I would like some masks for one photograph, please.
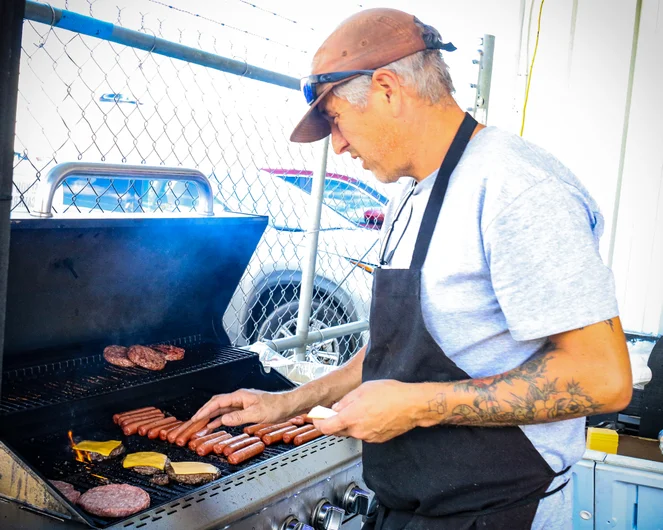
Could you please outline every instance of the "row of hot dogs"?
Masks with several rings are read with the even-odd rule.
[[[305,416],[298,416],[286,422],[275,424],[257,424],[244,427],[242,434],[234,436],[223,430],[217,431],[215,425],[207,419],[182,421],[172,416],[168,417],[160,410],[155,407],[145,407],[145,408],[114,415],[112,420],[122,428],[125,435],[138,434],[153,439],[161,439],[182,447],[186,446],[200,456],[205,456],[213,453],[226,458],[230,464],[236,465],[262,453],[265,447],[279,442],[292,443],[297,446],[320,437],[323,434],[308,422]]]

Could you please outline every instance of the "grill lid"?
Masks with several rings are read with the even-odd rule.
[[[267,224],[267,217],[236,214],[225,214],[213,218],[153,217],[98,219],[80,218],[66,219],[26,219],[13,221],[10,245],[5,350],[5,361],[20,353],[40,350],[53,360],[58,349],[79,349],[83,345],[98,345],[159,342],[171,338],[202,334],[227,344],[228,340],[220,326],[221,318]]]

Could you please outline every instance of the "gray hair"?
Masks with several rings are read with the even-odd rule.
[[[418,96],[432,104],[436,104],[444,97],[454,92],[453,83],[449,73],[449,68],[438,49],[427,49],[400,59],[382,67],[395,73],[400,79],[403,86],[410,86],[414,88]],[[364,109],[368,102],[368,96],[372,80],[369,75],[363,75],[336,86],[332,90],[335,95],[346,100],[352,105]],[[435,30],[422,24],[425,30]]]

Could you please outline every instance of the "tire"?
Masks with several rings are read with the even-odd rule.
[[[257,340],[270,340],[294,336],[296,332],[299,301],[295,299],[273,308],[257,326]],[[306,361],[335,366],[339,366],[351,358],[357,347],[357,336],[352,336],[343,336],[320,343],[311,344],[307,346]],[[320,309],[320,301],[313,299],[311,313],[310,330],[314,331],[348,323],[347,319],[342,310],[329,303]],[[287,350],[280,353],[287,358],[294,356],[294,350]]]

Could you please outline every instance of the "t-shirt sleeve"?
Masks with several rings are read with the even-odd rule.
[[[596,212],[592,212],[582,198],[557,179],[547,178],[522,193],[491,221],[484,232],[484,248],[494,290],[512,336],[517,340],[532,340],[575,329],[617,316],[618,312],[613,274],[604,264],[598,251],[598,238],[594,232]]]

